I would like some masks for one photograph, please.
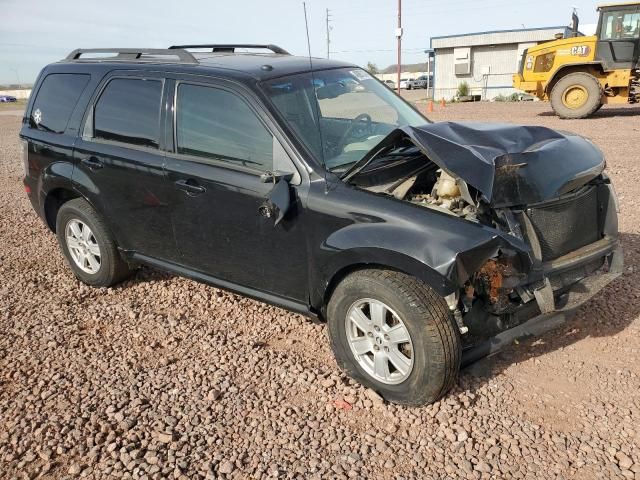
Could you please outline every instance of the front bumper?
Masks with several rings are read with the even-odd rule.
[[[537,97],[541,99],[545,96],[543,83],[538,81],[525,81],[521,74],[515,74],[512,78],[512,85],[514,89],[520,90]]]
[[[462,366],[466,366],[486,356],[496,353],[515,340],[540,335],[565,323],[575,310],[594,296],[610,283],[622,274],[624,265],[623,252],[617,241],[605,238],[600,242],[585,247],[564,257],[558,259],[545,265],[546,285],[536,293],[535,297],[540,314],[517,326],[499,333],[485,341],[463,351],[462,360]],[[551,276],[564,272],[604,256],[608,267],[606,271],[593,274],[586,277],[565,289],[554,291],[549,280]]]

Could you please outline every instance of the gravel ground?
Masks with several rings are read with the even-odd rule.
[[[324,326],[314,325],[301,316],[167,274],[143,268],[133,279],[113,289],[92,289],[77,282],[66,267],[53,236],[36,217],[22,189],[17,117],[0,117],[0,478],[262,478],[615,478],[640,479],[640,294],[637,287],[640,234],[638,144],[640,121],[628,109],[604,109],[592,120],[564,122],[548,114],[548,104],[439,105],[431,118],[512,121],[574,130],[591,138],[604,150],[621,202],[621,229],[627,264],[625,275],[592,300],[565,326],[539,339],[519,343],[463,372],[456,388],[441,402],[422,408],[403,408],[388,404],[339,373],[329,349]]]

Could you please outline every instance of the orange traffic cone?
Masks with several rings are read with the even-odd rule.
[[[444,98],[442,98],[441,101],[441,107],[444,108],[446,107],[446,103]]]
[[[434,112],[434,104],[433,100],[430,100],[428,103],[428,112],[430,113]]]

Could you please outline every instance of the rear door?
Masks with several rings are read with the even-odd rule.
[[[176,260],[177,252],[171,228],[168,200],[169,191],[163,168],[165,156],[161,126],[164,114],[163,104],[165,80],[162,76],[150,73],[119,72],[111,75],[102,83],[88,110],[83,133],[77,144],[75,152],[76,166],[73,179],[76,184],[105,217],[121,248],[165,260]]]
[[[630,69],[638,65],[638,58],[640,54],[640,6],[635,5],[608,8],[602,12],[599,30],[599,39],[597,47],[597,58],[603,61],[607,69]]]
[[[174,196],[170,203],[175,234],[183,265],[234,285],[272,294],[306,304],[308,297],[306,232],[301,222],[304,211],[301,200],[308,186],[302,184],[300,174],[279,140],[272,132],[266,115],[250,97],[233,89],[226,83],[202,83],[178,81],[176,86],[174,112],[174,153],[168,155],[166,167],[170,183],[174,186]],[[274,226],[274,219],[261,216],[261,208],[275,184],[261,181],[261,174],[272,170],[294,172],[290,187],[292,206],[282,222]]]

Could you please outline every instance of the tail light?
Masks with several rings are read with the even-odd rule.
[[[22,156],[24,172],[24,176],[27,177],[29,173],[28,152],[29,145],[27,141],[23,140],[22,141]]]

